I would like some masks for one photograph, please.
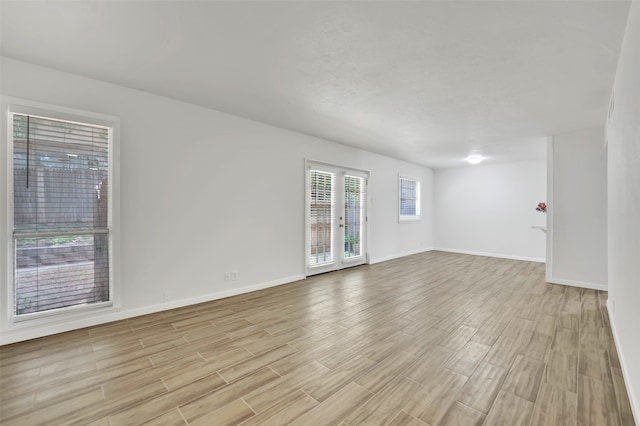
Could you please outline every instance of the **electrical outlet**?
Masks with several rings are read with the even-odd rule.
[[[231,271],[231,279],[232,281],[236,281],[238,277],[238,274],[236,270],[232,270],[234,271]]]
[[[166,302],[170,301],[170,293],[169,291],[165,291],[163,294],[163,301]]]
[[[225,281],[229,281],[231,280],[231,276],[232,276],[230,271],[228,271],[224,273],[224,279]]]

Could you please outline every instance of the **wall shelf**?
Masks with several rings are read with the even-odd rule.
[[[545,234],[547,233],[547,229],[546,226],[531,226],[532,229],[538,229],[545,233]]]

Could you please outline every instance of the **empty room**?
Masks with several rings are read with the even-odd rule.
[[[408,425],[495,425],[624,426],[640,424],[640,186],[640,2],[630,0],[488,1],[34,1],[0,0],[0,424],[5,425]]]

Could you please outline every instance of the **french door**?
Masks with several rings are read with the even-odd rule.
[[[367,259],[367,194],[368,172],[348,169],[317,163],[307,162],[306,185],[307,192],[306,199],[306,276],[337,270],[366,263]]]

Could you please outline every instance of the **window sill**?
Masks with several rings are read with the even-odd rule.
[[[420,216],[417,217],[400,217],[399,222],[400,224],[407,223],[418,223],[422,221]]]
[[[105,302],[88,305],[83,305],[57,309],[52,310],[12,316],[12,323],[17,325],[26,323],[51,322],[63,321],[86,316],[89,314],[99,312],[106,312],[114,310],[114,303],[110,301],[109,302]]]

